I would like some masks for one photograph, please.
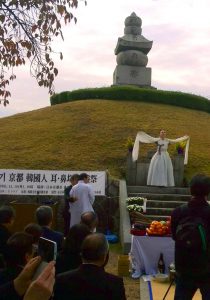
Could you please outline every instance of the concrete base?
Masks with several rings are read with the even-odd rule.
[[[119,199],[120,219],[120,240],[123,251],[123,254],[127,254],[130,252],[131,244],[130,224],[130,219],[129,214],[126,208],[127,189],[126,182],[125,180],[120,180],[119,193]]]
[[[113,76],[113,85],[133,85],[145,87],[150,87],[151,85],[151,68],[122,65],[118,65],[115,69]]]
[[[175,186],[182,186],[184,177],[184,155],[177,155],[173,157],[173,164],[174,176]]]
[[[133,182],[136,182],[136,178],[137,162],[133,162],[132,157],[132,153],[130,152],[128,152],[126,162],[126,181],[128,185],[133,185]],[[142,185],[144,184],[140,184],[138,185]]]
[[[137,163],[136,178],[136,185],[141,186],[147,185],[147,178],[149,166],[149,161],[148,163],[146,162],[139,162]]]
[[[148,157],[143,161],[138,161],[134,163],[132,160],[132,153],[128,153],[126,161],[126,180],[128,185],[146,186],[147,184],[147,178],[150,161],[152,159],[147,159],[154,153],[153,152],[149,153],[148,152]],[[173,168],[175,185],[176,187],[180,187],[183,185],[184,173],[184,156],[182,155],[175,155],[172,159]]]

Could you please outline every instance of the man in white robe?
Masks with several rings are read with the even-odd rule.
[[[83,173],[79,175],[79,179],[78,183],[74,186],[72,188],[70,192],[70,211],[71,215],[70,228],[74,225],[80,223],[81,219],[81,215],[86,212],[94,211],[93,207],[92,206],[94,202],[95,198],[93,190],[89,183],[89,178],[87,174]]]

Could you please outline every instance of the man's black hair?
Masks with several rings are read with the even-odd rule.
[[[64,252],[68,255],[73,253],[74,255],[80,253],[81,249],[81,246],[86,236],[87,236],[90,234],[91,234],[89,229],[86,225],[82,224],[76,224],[71,227],[67,236],[66,237],[64,244]]]
[[[33,236],[33,243],[38,243],[40,236],[41,238],[42,232],[42,227],[39,225],[35,223],[31,223],[29,224],[24,228],[24,232],[25,232]]]
[[[210,177],[207,176],[203,174],[197,174],[191,179],[190,183],[190,187],[191,195],[196,196],[207,196],[210,192]]]
[[[79,176],[79,180],[83,180],[89,177],[87,173],[81,173]]]
[[[15,218],[15,209],[14,211],[13,207],[9,206],[4,206],[0,207],[0,224],[6,224],[10,222],[11,220],[11,219]]]
[[[7,244],[7,250],[4,255],[5,255],[5,259],[8,266],[23,266],[26,264],[25,255],[28,254],[32,254],[33,248],[33,236],[30,234],[23,232],[16,232],[8,239]]]
[[[36,213],[36,217],[37,221],[40,226],[47,226],[52,222],[53,218],[53,211],[51,207],[49,206],[41,206],[37,208]]]
[[[70,179],[70,183],[72,180],[79,180],[79,174],[76,174],[76,173],[72,175]]]

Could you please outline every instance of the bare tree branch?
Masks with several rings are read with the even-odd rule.
[[[15,79],[14,68],[18,67],[25,64],[26,60],[30,60],[30,74],[37,79],[39,86],[47,87],[50,94],[54,92],[53,82],[58,73],[58,71],[54,64],[51,54],[55,53],[51,47],[52,40],[60,35],[63,40],[62,29],[63,25],[69,23],[73,18],[76,23],[76,19],[72,13],[72,8],[77,8],[79,1],[85,2],[87,1],[79,0],[4,0],[0,2],[0,102],[3,102],[5,106],[9,103],[7,98],[11,96],[8,88],[10,81]],[[60,53],[60,57],[62,60],[62,53]]]

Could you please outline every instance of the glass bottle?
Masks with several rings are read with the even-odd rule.
[[[163,253],[160,253],[160,256],[158,262],[158,269],[159,273],[164,274],[165,272],[165,265],[163,257]]]

